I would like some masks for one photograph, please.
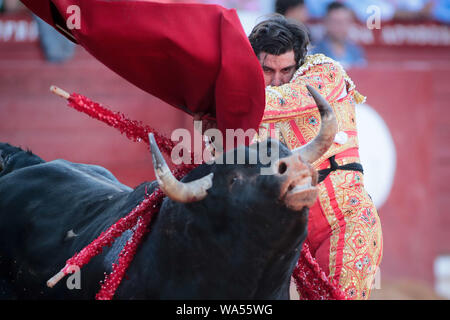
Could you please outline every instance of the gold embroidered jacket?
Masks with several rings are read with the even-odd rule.
[[[326,159],[347,150],[358,147],[355,114],[355,104],[364,102],[365,98],[355,90],[355,85],[340,64],[322,54],[308,55],[304,63],[295,73],[290,83],[277,87],[266,87],[266,107],[257,140],[261,141],[270,136],[275,136],[287,145],[291,150],[297,148],[313,139],[319,131],[321,121],[318,109],[313,99],[306,88],[306,84],[312,85],[327,99],[336,115],[338,126],[338,134],[335,142],[325,154],[312,165],[317,168]],[[338,161],[340,165],[352,162],[359,162],[357,155],[357,150],[343,161]]]

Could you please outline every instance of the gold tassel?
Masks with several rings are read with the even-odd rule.
[[[366,101],[366,97],[362,95],[357,91],[355,90],[353,95],[354,95],[355,100],[357,104],[360,104],[365,102]]]

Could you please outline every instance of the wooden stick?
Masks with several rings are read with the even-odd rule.
[[[51,278],[47,281],[47,285],[49,288],[53,288],[56,284],[66,276],[66,274],[64,270],[67,268],[65,266],[64,268]]]
[[[50,91],[55,94],[65,99],[69,99],[70,98],[70,94],[67,92],[56,86],[53,85],[50,87]]]

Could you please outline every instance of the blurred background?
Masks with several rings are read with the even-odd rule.
[[[367,97],[366,103],[357,107],[361,157],[365,171],[366,185],[377,206],[383,226],[384,254],[371,299],[450,299],[450,287],[450,152],[448,142],[450,138],[450,0],[387,0],[383,1],[355,0],[333,2],[327,0],[285,1],[263,0],[238,0],[168,1],[157,2],[197,2],[220,5],[236,9],[247,34],[266,15],[275,11],[307,24],[312,41],[310,53],[323,53],[341,62],[356,85],[358,91]],[[96,164],[106,167],[122,182],[132,187],[154,178],[150,157],[145,144],[132,142],[113,129],[67,107],[64,101],[48,92],[50,85],[54,84],[70,92],[77,92],[151,126],[168,136],[176,128],[192,128],[192,118],[128,83],[93,58],[82,48],[74,45],[33,15],[16,0],[0,0],[0,141],[30,149],[45,160],[61,158],[76,162]]]

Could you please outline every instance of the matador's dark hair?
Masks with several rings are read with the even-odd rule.
[[[256,25],[249,36],[249,40],[252,46],[254,51],[257,56],[262,52],[274,55],[280,55],[292,50],[294,51],[297,68],[302,64],[307,53],[307,48],[310,42],[309,40],[307,28],[302,24],[294,20],[288,19],[281,15],[276,14],[270,16],[268,19],[263,21]]]

